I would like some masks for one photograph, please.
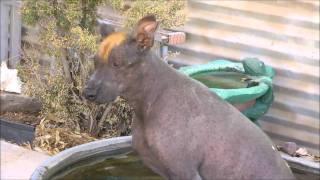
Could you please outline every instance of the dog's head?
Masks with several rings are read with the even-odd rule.
[[[114,100],[117,96],[121,96],[124,92],[129,90],[133,86],[139,86],[141,79],[141,63],[145,60],[144,56],[150,49],[153,45],[155,32],[158,26],[158,23],[153,15],[150,15],[140,19],[131,33],[119,32],[113,32],[106,34],[101,43],[98,52],[95,56],[95,70],[87,83],[84,93],[85,97],[89,100],[94,101],[97,103],[106,103]]]

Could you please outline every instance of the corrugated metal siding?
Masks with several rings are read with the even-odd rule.
[[[20,59],[20,54],[21,34],[21,21],[19,9],[20,9],[21,2],[16,0],[10,0],[12,1],[6,0],[4,1],[0,0],[0,60],[3,61],[7,61],[10,63],[8,64],[10,68],[14,68],[16,66]]]
[[[171,47],[171,51],[180,51],[181,54],[169,60],[184,64],[197,64],[204,63],[217,58],[223,58],[237,61],[246,57],[257,57],[262,60],[267,64],[275,68],[277,75],[274,81],[275,93],[275,101],[270,111],[259,121],[262,127],[277,144],[280,141],[293,141],[312,150],[314,152],[319,153],[319,60],[319,1],[304,1],[300,0],[282,1],[215,1],[210,0],[206,1],[188,0],[188,20],[185,26],[181,29],[187,33],[187,43],[175,47]]]

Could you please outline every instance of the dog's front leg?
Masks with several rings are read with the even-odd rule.
[[[198,171],[194,173],[189,173],[188,175],[184,174],[182,175],[180,174],[178,175],[174,173],[169,173],[169,178],[167,178],[165,179],[172,180],[204,180],[201,176]],[[188,171],[187,169],[186,171]]]
[[[203,180],[203,179],[200,175],[198,171],[196,174],[192,179],[193,180]]]

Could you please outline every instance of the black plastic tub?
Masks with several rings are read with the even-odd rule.
[[[3,118],[0,118],[1,138],[7,141],[18,144],[30,143],[34,140],[35,134],[35,127],[29,125],[12,122]]]
[[[95,172],[90,173],[94,175],[100,171],[95,168],[91,168],[102,161],[111,161],[129,153],[132,152],[131,143],[131,136],[126,136],[124,137],[120,137],[95,141],[74,147],[61,152],[50,158],[38,167],[31,176],[31,180],[58,179],[66,179],[70,173],[74,173],[74,177],[78,177],[75,179],[92,179],[93,177],[88,174],[81,173],[88,168]],[[283,153],[281,153],[282,158],[287,161],[294,174],[298,180],[317,180],[320,176],[320,170],[319,163],[308,161],[295,157],[291,157]],[[99,179],[120,179],[131,180],[142,179],[155,180],[162,179],[158,176],[153,174],[149,171],[145,177],[133,177],[129,175],[125,176],[121,173],[113,176],[107,176],[96,178]],[[110,163],[108,167],[100,168],[102,171],[107,170],[111,167],[115,168],[123,163],[128,163],[128,161],[122,161],[119,163]],[[138,166],[142,169],[135,169],[133,170],[146,172],[148,168],[145,167],[138,162],[134,162],[134,166]],[[80,172],[78,175],[74,171]],[[135,159],[139,159],[137,155]],[[126,170],[129,168],[123,168]],[[132,172],[128,173],[132,175]]]

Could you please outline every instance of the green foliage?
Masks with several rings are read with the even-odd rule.
[[[105,0],[104,2],[122,13],[126,17],[125,22],[125,27],[131,27],[140,19],[146,15],[152,14],[156,15],[157,19],[161,22],[161,26],[165,28],[170,28],[179,26],[183,25],[186,19],[186,1],[180,0],[136,0],[132,1],[122,0]]]
[[[186,1],[176,0],[162,0],[154,1],[136,0],[128,10],[124,12],[125,16],[127,17],[126,24],[127,27],[131,27],[140,19],[144,16],[150,14],[155,14],[157,18],[161,23],[161,26],[167,28],[179,26],[183,24],[185,20],[185,6]]]
[[[115,9],[117,10],[121,10],[122,9],[124,4],[124,0],[104,0],[104,4],[109,5]]]
[[[42,21],[46,22],[50,22],[45,20],[54,20],[57,27],[67,30],[68,29],[75,26],[80,26],[84,29],[88,29],[89,31],[93,32],[96,21],[96,7],[103,2],[101,0],[62,0],[64,1],[58,0],[25,0],[22,10],[23,15],[23,19],[25,23],[33,25]]]

